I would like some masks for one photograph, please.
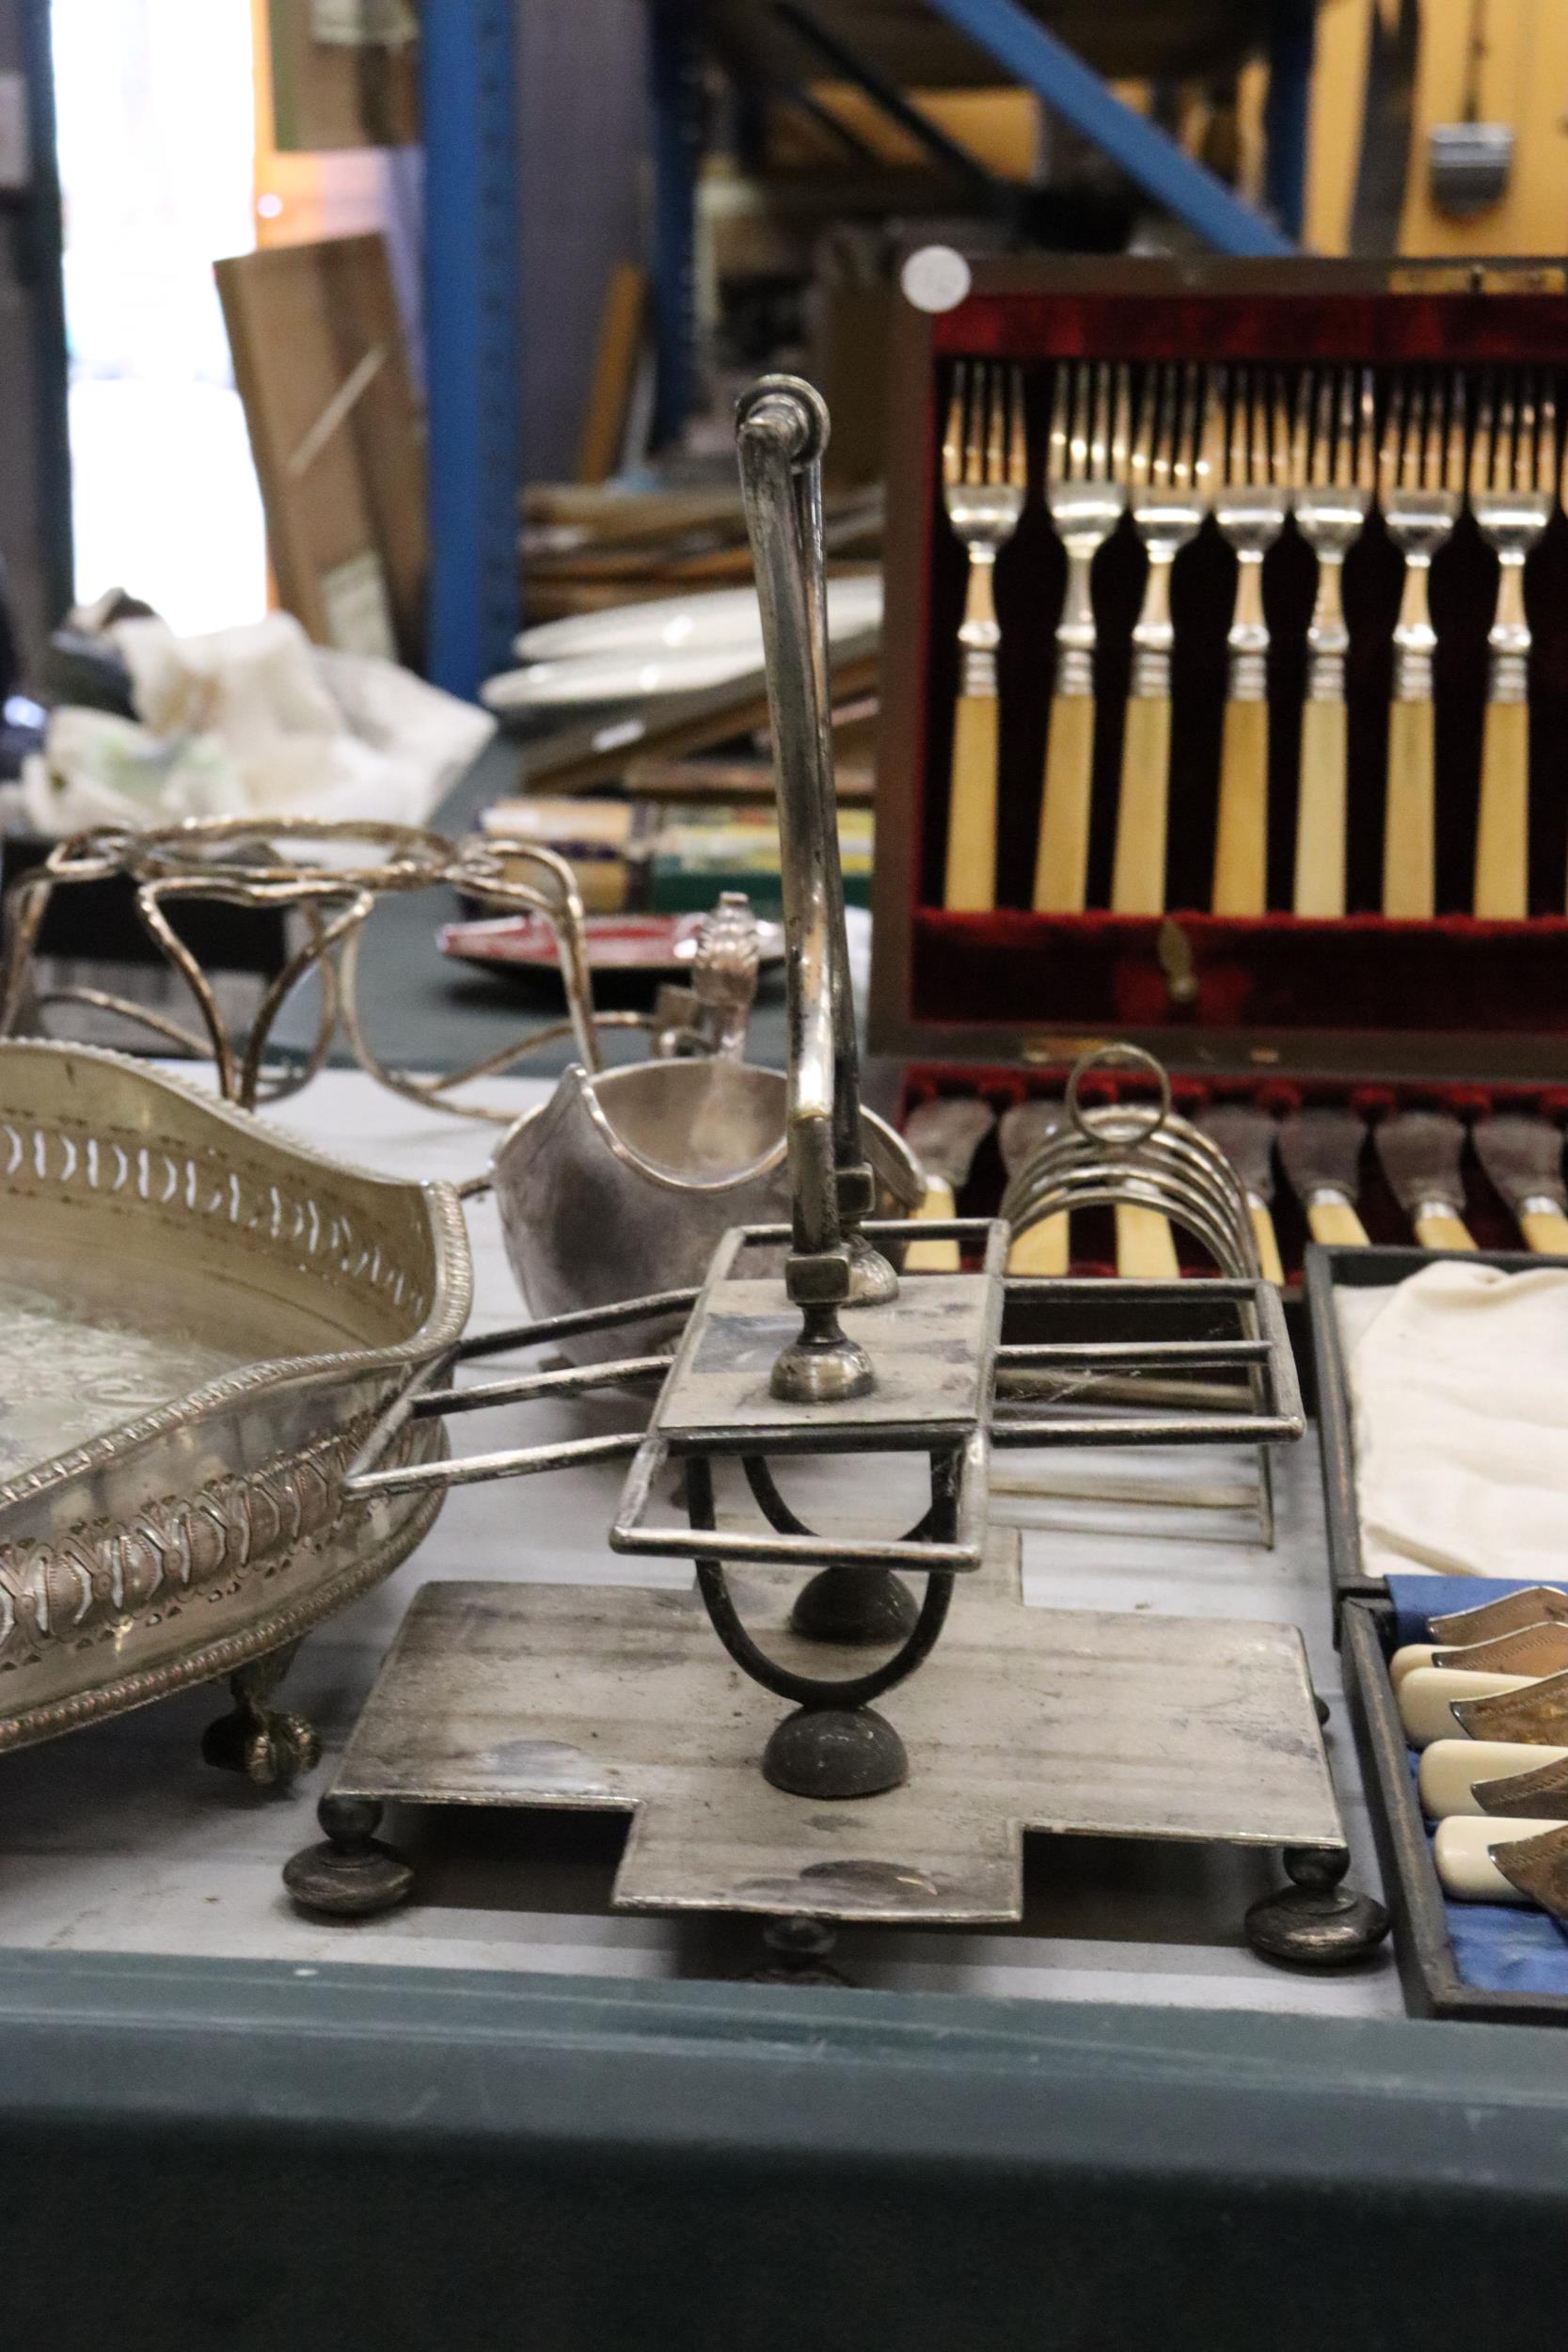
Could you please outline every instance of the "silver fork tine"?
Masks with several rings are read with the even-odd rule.
[[[1498,406],[1497,434],[1494,446],[1492,488],[1506,492],[1513,487],[1513,460],[1515,431],[1515,400],[1513,381],[1511,377],[1505,381]]]
[[[1129,367],[1124,363],[1117,368],[1113,382],[1113,399],[1110,463],[1111,480],[1124,485],[1127,478],[1129,444],[1132,422],[1132,388]]]
[[[1091,371],[1085,363],[1080,362],[1075,369],[1072,391],[1072,410],[1069,437],[1069,474],[1071,479],[1083,479],[1087,469],[1088,427],[1087,409],[1091,386]]]
[[[1377,456],[1378,496],[1386,514],[1391,499],[1400,486],[1401,458],[1405,400],[1403,378],[1396,377],[1390,389]]]
[[[999,369],[988,368],[986,372],[987,421],[984,482],[992,485],[1000,484],[1005,479],[1005,416],[1004,407],[1005,381]]]
[[[1246,400],[1247,377],[1245,372],[1238,370],[1229,388],[1229,441],[1225,469],[1227,485],[1245,484],[1246,476],[1247,427],[1245,404]]]
[[[946,421],[942,452],[943,484],[949,489],[962,483],[964,422],[967,395],[967,365],[961,360],[955,366],[953,387]]]
[[[1188,363],[1180,385],[1180,403],[1178,406],[1178,386],[1173,382],[1173,421],[1175,424],[1175,450],[1171,478],[1175,486],[1185,489],[1193,484],[1197,469],[1200,422],[1200,371],[1195,363]]]
[[[1420,488],[1420,456],[1425,412],[1425,386],[1418,380],[1408,388],[1404,418],[1404,442],[1401,456],[1400,485],[1402,490],[1413,492]]]
[[[1160,371],[1159,404],[1155,426],[1153,478],[1155,485],[1162,490],[1169,489],[1174,478],[1174,415],[1177,394],[1176,370],[1168,365]]]
[[[1465,454],[1467,421],[1467,397],[1465,375],[1461,372],[1453,377],[1449,398],[1448,448],[1444,471],[1444,488],[1462,500],[1465,487]]]
[[[1434,378],[1429,385],[1422,450],[1423,485],[1428,491],[1438,491],[1442,488],[1445,441],[1442,387]]]
[[[971,486],[982,484],[984,477],[984,410],[988,373],[983,365],[976,364],[972,376],[964,459],[964,483]]]
[[[1128,463],[1128,482],[1131,489],[1135,496],[1160,478],[1156,470],[1157,428],[1156,423],[1156,405],[1162,388],[1162,371],[1151,366],[1146,373],[1140,391],[1136,426],[1132,433]]]
[[[1048,486],[1060,483],[1066,477],[1070,413],[1071,373],[1066,361],[1057,361],[1053,373],[1052,407],[1047,445],[1046,474]]]
[[[1471,450],[1469,472],[1469,492],[1472,503],[1489,488],[1491,461],[1490,450],[1493,427],[1493,373],[1489,369],[1483,377]]]
[[[1295,423],[1295,443],[1292,455],[1292,470],[1299,483],[1318,483],[1323,473],[1328,385],[1326,376],[1319,378],[1315,386],[1312,371],[1304,373],[1299,391]]]
[[[1196,463],[1197,485],[1206,502],[1212,507],[1226,472],[1225,370],[1215,367],[1204,369],[1201,442]]]
[[[1536,420],[1536,384],[1532,371],[1525,379],[1521,397],[1518,437],[1514,454],[1514,489],[1527,494],[1533,486]]]
[[[1292,488],[1291,407],[1285,376],[1282,372],[1275,370],[1273,380],[1273,394],[1268,421],[1272,441],[1272,478],[1274,486],[1287,493]]]
[[[1372,370],[1369,368],[1363,370],[1357,432],[1354,480],[1356,487],[1370,499],[1376,486],[1377,448],[1375,431],[1375,394]]]
[[[1101,363],[1094,369],[1091,393],[1088,458],[1085,469],[1086,478],[1096,480],[1104,478],[1107,466],[1109,431],[1109,409],[1111,388],[1108,370]]]
[[[1551,376],[1547,375],[1544,382],[1537,447],[1535,478],[1532,486],[1537,495],[1555,499],[1556,488],[1557,430],[1556,404]]]
[[[1332,481],[1336,486],[1350,488],[1355,485],[1355,384],[1354,371],[1348,368],[1340,371],[1336,462]]]
[[[1010,431],[1007,464],[1007,479],[1010,485],[1022,492],[1027,488],[1027,453],[1026,415],[1022,371],[1015,365],[1009,373],[1010,408]]]

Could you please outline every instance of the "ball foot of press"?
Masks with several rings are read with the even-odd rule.
[[[837,1945],[837,1930],[827,1921],[798,1914],[770,1920],[762,1932],[767,1957],[762,1964],[746,1975],[744,1981],[761,1984],[807,1987],[848,1986],[852,1980],[831,1961]]]
[[[414,1885],[414,1868],[404,1855],[373,1836],[385,1810],[379,1803],[361,1798],[328,1796],[318,1806],[318,1819],[326,1839],[299,1851],[284,1866],[283,1881],[294,1902],[307,1911],[340,1918],[372,1917],[395,1908],[406,1899]]]
[[[1282,1859],[1291,1885],[1252,1904],[1245,1916],[1244,1931],[1253,1948],[1269,1960],[1298,1966],[1331,1967],[1352,1964],[1368,1957],[1387,1935],[1390,1920],[1382,1903],[1343,1884],[1350,1859],[1344,1851],[1287,1850]]]

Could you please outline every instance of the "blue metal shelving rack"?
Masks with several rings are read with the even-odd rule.
[[[923,0],[923,4],[963,34],[1006,75],[1030,89],[1113,159],[1154,199],[1220,252],[1281,257],[1294,251],[1304,214],[1307,101],[1313,58],[1316,0],[1270,0],[1268,36],[1271,74],[1267,184],[1272,218],[1254,210],[1180,148],[1164,130],[1122,103],[1093,70],[1014,0]],[[687,411],[692,379],[690,283],[695,172],[689,127],[692,9],[681,0],[648,0],[656,195],[654,296],[659,365],[658,428],[662,439],[676,438]],[[858,82],[867,96],[903,119],[910,111],[876,69],[860,63],[833,31],[830,0],[812,0],[812,6],[779,8],[781,21],[815,20],[818,30],[807,41],[833,53],[836,69]]]
[[[521,358],[515,0],[436,0],[423,11],[421,42],[426,187],[426,321],[429,364],[431,574],[428,667],[435,680],[465,695],[509,660],[521,609],[517,542]],[[1032,90],[1115,159],[1150,196],[1222,252],[1286,255],[1302,228],[1307,88],[1312,63],[1315,0],[1271,0],[1268,189],[1273,219],[1253,211],[1153,124],[1123,104],[1092,70],[1013,0],[923,0],[1010,76]],[[693,394],[693,228],[701,95],[694,10],[682,0],[648,0],[649,79],[653,132],[655,311],[658,361],[656,437],[677,439]]]
[[[427,673],[436,683],[470,697],[484,677],[508,665],[520,617],[519,519],[521,365],[515,0],[438,0],[421,12],[421,68],[425,170],[425,316],[428,361],[430,574],[427,637]]]

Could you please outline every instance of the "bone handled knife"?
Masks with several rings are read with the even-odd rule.
[[[1245,1194],[1263,1277],[1282,1288],[1285,1277],[1271,1211],[1274,1191],[1273,1162],[1275,1124],[1271,1115],[1245,1104],[1216,1104],[1200,1113],[1195,1122],[1229,1161]]]
[[[1029,1101],[1013,1106],[1003,1116],[998,1128],[999,1148],[1009,1182],[1022,1173],[1044,1139],[1062,1126],[1066,1116],[1063,1104],[1045,1101]],[[1067,1275],[1070,1263],[1070,1219],[1065,1212],[1043,1218],[1014,1235],[1007,1259],[1008,1273],[1039,1276]]]
[[[1472,1131],[1476,1150],[1486,1174],[1516,1219],[1528,1248],[1544,1254],[1568,1254],[1568,1189],[1563,1173],[1562,1133],[1550,1119],[1502,1113],[1478,1121]]]
[[[1568,1916],[1568,1825],[1552,1819],[1503,1820],[1455,1816],[1439,1822],[1433,1841],[1433,1857],[1444,1892],[1456,1899],[1493,1903],[1537,1904],[1560,1919]]]
[[[1397,1113],[1380,1121],[1373,1130],[1374,1146],[1385,1175],[1398,1203],[1410,1219],[1418,1241],[1428,1249],[1473,1250],[1476,1246],[1464,1222],[1465,1192],[1461,1168],[1465,1133],[1461,1121],[1449,1113],[1417,1110]]]
[[[1519,1694],[1538,1690],[1540,1677],[1506,1673],[1416,1666],[1402,1676],[1396,1698],[1408,1744],[1421,1751],[1435,1741],[1459,1737],[1470,1728],[1476,1707],[1507,1701],[1517,1709]],[[1478,1723],[1474,1736],[1507,1740],[1523,1740],[1529,1735],[1521,1721],[1487,1721]]]
[[[1275,1137],[1286,1176],[1302,1204],[1313,1239],[1330,1246],[1365,1246],[1370,1239],[1355,1208],[1360,1187],[1359,1164],[1365,1131],[1361,1119],[1348,1111],[1331,1107],[1315,1107],[1290,1115],[1280,1122]]]
[[[1408,1673],[1430,1667],[1465,1671],[1475,1670],[1540,1677],[1568,1670],[1568,1621],[1547,1618],[1495,1633],[1478,1641],[1457,1645],[1435,1643],[1407,1645],[1396,1650],[1389,1663],[1390,1679],[1397,1693]]]
[[[905,1138],[924,1168],[927,1188],[916,1216],[927,1221],[942,1221],[955,1217],[957,1195],[967,1182],[976,1151],[994,1122],[994,1114],[986,1103],[972,1097],[940,1097],[917,1105],[905,1125]],[[958,1271],[962,1262],[958,1241],[942,1239],[908,1244],[905,1253],[905,1266],[913,1271]]]
[[[1568,1819],[1568,1749],[1455,1738],[1435,1740],[1422,1754],[1418,1772],[1418,1791],[1424,1812],[1434,1821],[1460,1815]]]

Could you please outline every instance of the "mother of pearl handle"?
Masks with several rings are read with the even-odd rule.
[[[1501,1820],[1457,1816],[1439,1822],[1433,1840],[1433,1856],[1443,1891],[1457,1899],[1527,1905],[1533,1899],[1504,1877],[1490,1858],[1491,1846],[1541,1836],[1561,1829],[1560,1823],[1544,1820]]]

